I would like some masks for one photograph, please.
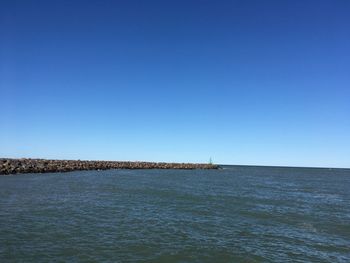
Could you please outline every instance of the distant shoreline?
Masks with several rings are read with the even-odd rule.
[[[97,170],[120,169],[183,169],[187,170],[200,169],[217,169],[220,167],[214,164],[188,163],[172,163],[160,162],[116,161],[98,161],[76,160],[60,160],[40,159],[20,158],[22,159],[0,158],[0,175],[5,175],[29,173],[43,173],[64,172],[84,170]]]

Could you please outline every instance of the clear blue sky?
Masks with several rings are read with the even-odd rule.
[[[1,0],[0,5],[0,157],[31,157],[50,158],[206,162],[212,157],[215,163],[308,166],[350,167],[350,1],[323,0],[259,1],[106,1],[29,1]]]

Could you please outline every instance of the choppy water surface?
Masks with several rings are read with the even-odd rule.
[[[350,170],[253,167],[234,166],[226,169],[205,171],[147,170],[124,170],[94,171],[33,175],[0,176],[0,262],[94,261],[103,262],[297,262],[350,262]]]

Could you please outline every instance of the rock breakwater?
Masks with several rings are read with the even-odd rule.
[[[66,172],[80,170],[96,170],[119,169],[217,169],[219,166],[212,164],[181,163],[150,162],[139,162],[117,161],[97,161],[75,160],[58,160],[36,159],[26,159],[28,158],[16,159],[2,158],[0,161],[0,174],[4,175],[8,174],[29,173],[37,173],[60,172]]]

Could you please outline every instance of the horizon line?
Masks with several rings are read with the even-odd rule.
[[[205,164],[209,162],[185,162],[163,161],[157,161],[135,160],[122,160],[90,159],[74,159],[68,158],[62,159],[56,158],[52,158],[30,157],[0,157],[0,159],[34,159],[55,160],[67,160],[78,161],[76,160],[85,161],[107,161],[114,162],[112,161],[119,162],[144,162],[165,163],[186,163],[201,164]],[[231,164],[217,163],[213,162],[214,165],[223,166],[239,166],[262,167],[283,168],[293,168],[314,169],[350,169],[350,167],[345,167],[323,166],[313,166],[283,165],[275,165],[253,164]]]

